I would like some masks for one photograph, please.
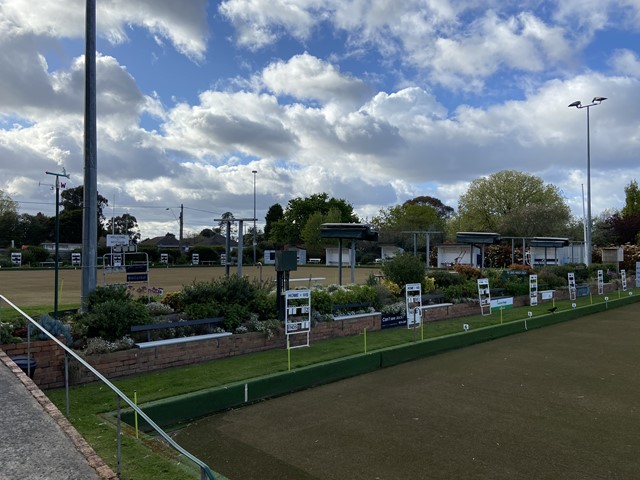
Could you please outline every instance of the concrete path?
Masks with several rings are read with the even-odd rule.
[[[53,405],[39,388],[0,349],[0,480],[33,480],[37,479],[58,480],[88,480],[115,479],[116,475],[111,470],[76,431],[57,408]]]

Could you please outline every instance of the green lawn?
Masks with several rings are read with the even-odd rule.
[[[287,353],[285,349],[278,349],[124,378],[112,382],[131,399],[137,393],[138,402],[143,403],[288,370]],[[116,456],[116,432],[111,415],[104,415],[117,409],[116,396],[105,385],[94,383],[70,388],[70,421],[106,462],[115,470]],[[198,478],[198,471],[158,442],[141,434],[139,441],[128,428],[122,439],[122,479],[153,480],[184,478]],[[462,331],[464,322],[473,329],[506,322],[524,320],[530,310],[534,316],[549,315],[550,301],[538,306],[508,309],[501,312],[495,311],[490,317],[481,315],[444,320],[427,324],[422,331],[398,328],[366,333],[366,350],[371,351],[420,340],[422,336],[426,339]],[[291,349],[291,368],[296,368],[364,352],[365,344],[365,334],[313,343],[309,348]],[[65,408],[65,394],[64,389],[46,391],[50,399],[64,412]],[[557,301],[558,312],[571,308],[571,301]],[[587,296],[576,301],[578,307],[589,305],[592,301]],[[604,303],[603,297],[593,297],[593,303]],[[610,300],[618,299],[619,293],[609,293]]]

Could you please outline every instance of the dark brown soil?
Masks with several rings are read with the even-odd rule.
[[[570,322],[470,347],[209,417],[187,427],[175,436],[178,442],[231,480],[458,479],[640,479],[640,303]]]

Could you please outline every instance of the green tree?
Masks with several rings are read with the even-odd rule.
[[[35,215],[25,214],[21,214],[18,219],[18,232],[17,236],[21,244],[32,245],[39,245],[44,242],[53,240],[54,236],[54,218],[45,215],[39,212]]]
[[[78,243],[82,241],[82,230],[83,216],[82,211],[84,206],[83,191],[83,186],[79,186],[74,188],[62,190],[60,203],[63,209],[60,213],[60,242]],[[98,199],[97,212],[98,218],[97,222],[98,228],[98,237],[106,235],[105,225],[104,208],[108,206],[108,200],[98,193]]]
[[[121,216],[114,217],[107,222],[107,232],[118,234],[128,234],[133,244],[135,244],[140,240],[141,236],[139,227],[135,216],[126,213]]]
[[[323,254],[324,246],[328,243],[326,239],[321,238],[320,232],[321,230],[321,225],[325,223],[340,223],[341,219],[341,214],[340,210],[333,208],[326,214],[324,214],[317,212],[311,215],[307,221],[302,231],[302,239],[308,255],[316,256],[320,256]]]
[[[281,221],[284,217],[284,210],[280,204],[274,204],[269,208],[265,217],[265,222],[264,235],[267,240],[271,240],[271,233],[272,225],[276,222]]]
[[[539,177],[512,170],[505,170],[486,177],[474,180],[465,194],[460,197],[459,207],[461,228],[465,230],[498,232],[503,235],[530,237],[535,236],[551,236],[560,235],[565,232],[571,219],[570,210],[557,187],[553,185],[546,185]]]
[[[443,231],[447,220],[454,212],[453,208],[445,205],[439,200],[433,197],[422,196],[408,200],[401,205],[397,205],[389,208],[380,210],[379,214],[373,218],[372,222],[380,232],[381,242],[402,244],[404,248],[412,248],[411,239],[403,232],[412,231]],[[419,240],[423,244],[425,240],[422,235]]]
[[[298,197],[290,200],[284,214],[282,219],[272,224],[270,234],[270,239],[274,242],[281,245],[288,244],[299,244],[302,240],[302,232],[305,226],[312,215],[318,213],[323,215],[327,215],[331,211],[339,212],[332,215],[336,222],[344,223],[357,222],[359,221],[358,217],[354,214],[352,206],[342,199],[329,198],[326,193],[322,193],[303,198]]]
[[[625,194],[625,205],[621,212],[622,218],[636,215],[640,215],[640,190],[637,181],[633,180],[624,188]]]
[[[18,212],[17,203],[1,190],[0,191],[0,247],[10,246],[12,240],[18,240],[15,238],[18,231]]]

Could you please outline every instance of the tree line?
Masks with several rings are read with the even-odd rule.
[[[48,216],[40,212],[34,215],[24,213],[19,215],[18,204],[0,190],[0,249],[10,246],[13,241],[16,247],[23,245],[39,245],[46,242],[52,242],[55,237],[55,216]],[[83,207],[83,186],[62,190],[60,195],[59,232],[59,242],[64,243],[81,243],[82,239]],[[106,219],[103,212],[108,205],[108,200],[98,193],[98,238],[110,233],[129,234],[135,242],[141,237],[136,217],[126,213],[117,217]]]
[[[536,176],[513,170],[507,170],[474,180],[460,198],[457,210],[430,196],[419,196],[388,208],[382,209],[371,220],[358,218],[348,200],[334,198],[325,193],[290,199],[285,207],[279,204],[271,205],[266,213],[264,231],[255,233],[262,248],[281,248],[287,245],[306,247],[309,256],[321,256],[328,241],[320,238],[320,226],[324,223],[371,223],[380,233],[380,243],[395,244],[407,249],[412,247],[412,232],[433,232],[437,241],[455,240],[455,233],[461,231],[496,232],[505,237],[533,237],[540,236],[563,237],[578,241],[583,239],[584,224],[581,220],[572,216],[568,205],[560,190]],[[625,206],[620,210],[608,210],[595,218],[592,228],[594,246],[604,246],[640,242],[640,189],[634,179],[625,188]],[[19,214],[16,202],[0,190],[0,247],[7,247],[13,239],[20,244],[36,245],[54,239],[54,219],[41,213],[35,215]],[[81,242],[83,192],[82,186],[61,192],[60,242]],[[98,236],[108,233],[127,233],[136,241],[141,238],[136,217],[126,214],[106,221],[103,212],[108,205],[107,199],[98,194]],[[245,237],[245,245],[252,245],[253,230],[250,226]],[[222,231],[219,227],[202,231],[200,235]],[[233,214],[227,211],[226,216],[232,218]]]

